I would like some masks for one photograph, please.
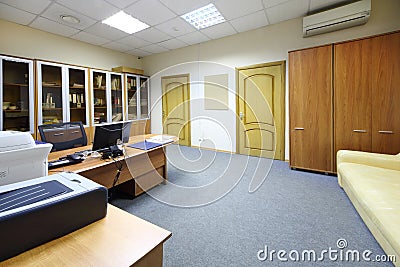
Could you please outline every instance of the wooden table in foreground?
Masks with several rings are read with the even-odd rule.
[[[167,180],[167,163],[164,148],[172,143],[168,143],[147,151],[133,148],[126,146],[126,157],[120,156],[116,160],[122,162],[122,170],[117,184],[119,189],[133,196],[136,196]],[[113,160],[102,160],[98,158],[89,157],[81,163],[49,170],[49,175],[63,171],[76,173],[94,181],[108,188],[112,187],[117,172],[117,168]],[[49,158],[49,162],[59,158],[75,152],[89,149],[93,146],[90,145],[86,146],[60,151],[50,153]],[[143,141],[147,138],[155,135],[151,134],[149,135],[132,136],[127,144],[131,144]],[[177,141],[176,137],[173,141]]]
[[[138,267],[145,266],[162,266],[163,254],[163,243],[172,236],[171,232],[161,228],[113,206],[109,204],[107,216],[102,219],[69,234],[34,248],[8,260],[0,262],[0,266],[44,266],[42,267],[54,266],[129,266],[133,265]]]

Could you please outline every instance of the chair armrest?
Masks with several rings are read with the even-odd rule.
[[[337,166],[344,162],[360,164],[389,169],[398,170],[400,171],[400,153],[396,155],[392,155],[366,152],[346,150],[339,150],[337,153]]]

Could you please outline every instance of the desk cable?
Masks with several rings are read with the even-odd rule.
[[[117,172],[114,178],[112,186],[109,191],[109,195],[108,199],[110,200],[112,197],[114,190],[114,188],[117,184],[119,180],[120,175],[123,169],[123,165],[122,161],[118,161],[112,156],[109,157],[113,160],[113,161],[117,169]],[[122,144],[122,148],[124,160],[126,160],[125,149],[124,144]]]

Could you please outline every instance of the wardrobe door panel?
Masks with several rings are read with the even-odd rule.
[[[372,67],[371,52],[371,42],[369,38],[361,40],[335,44],[334,53],[334,76],[335,98],[334,104],[335,124],[335,151],[342,149],[371,151],[371,71]]]
[[[333,172],[332,145],[333,141],[332,104],[332,45],[331,45],[291,52],[289,54],[289,100],[290,122],[290,165],[293,167],[328,172]]]
[[[396,154],[400,152],[400,32],[388,35],[380,36],[372,38],[372,78],[372,150],[379,153]]]

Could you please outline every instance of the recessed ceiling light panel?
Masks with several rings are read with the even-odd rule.
[[[221,23],[225,21],[225,19],[218,10],[212,3],[208,5],[190,12],[183,15],[181,17],[193,26],[199,30],[202,29]]]
[[[116,28],[129,34],[135,33],[145,29],[149,27],[150,26],[146,24],[122,11],[119,12],[106,19],[101,22],[115,28]]]

